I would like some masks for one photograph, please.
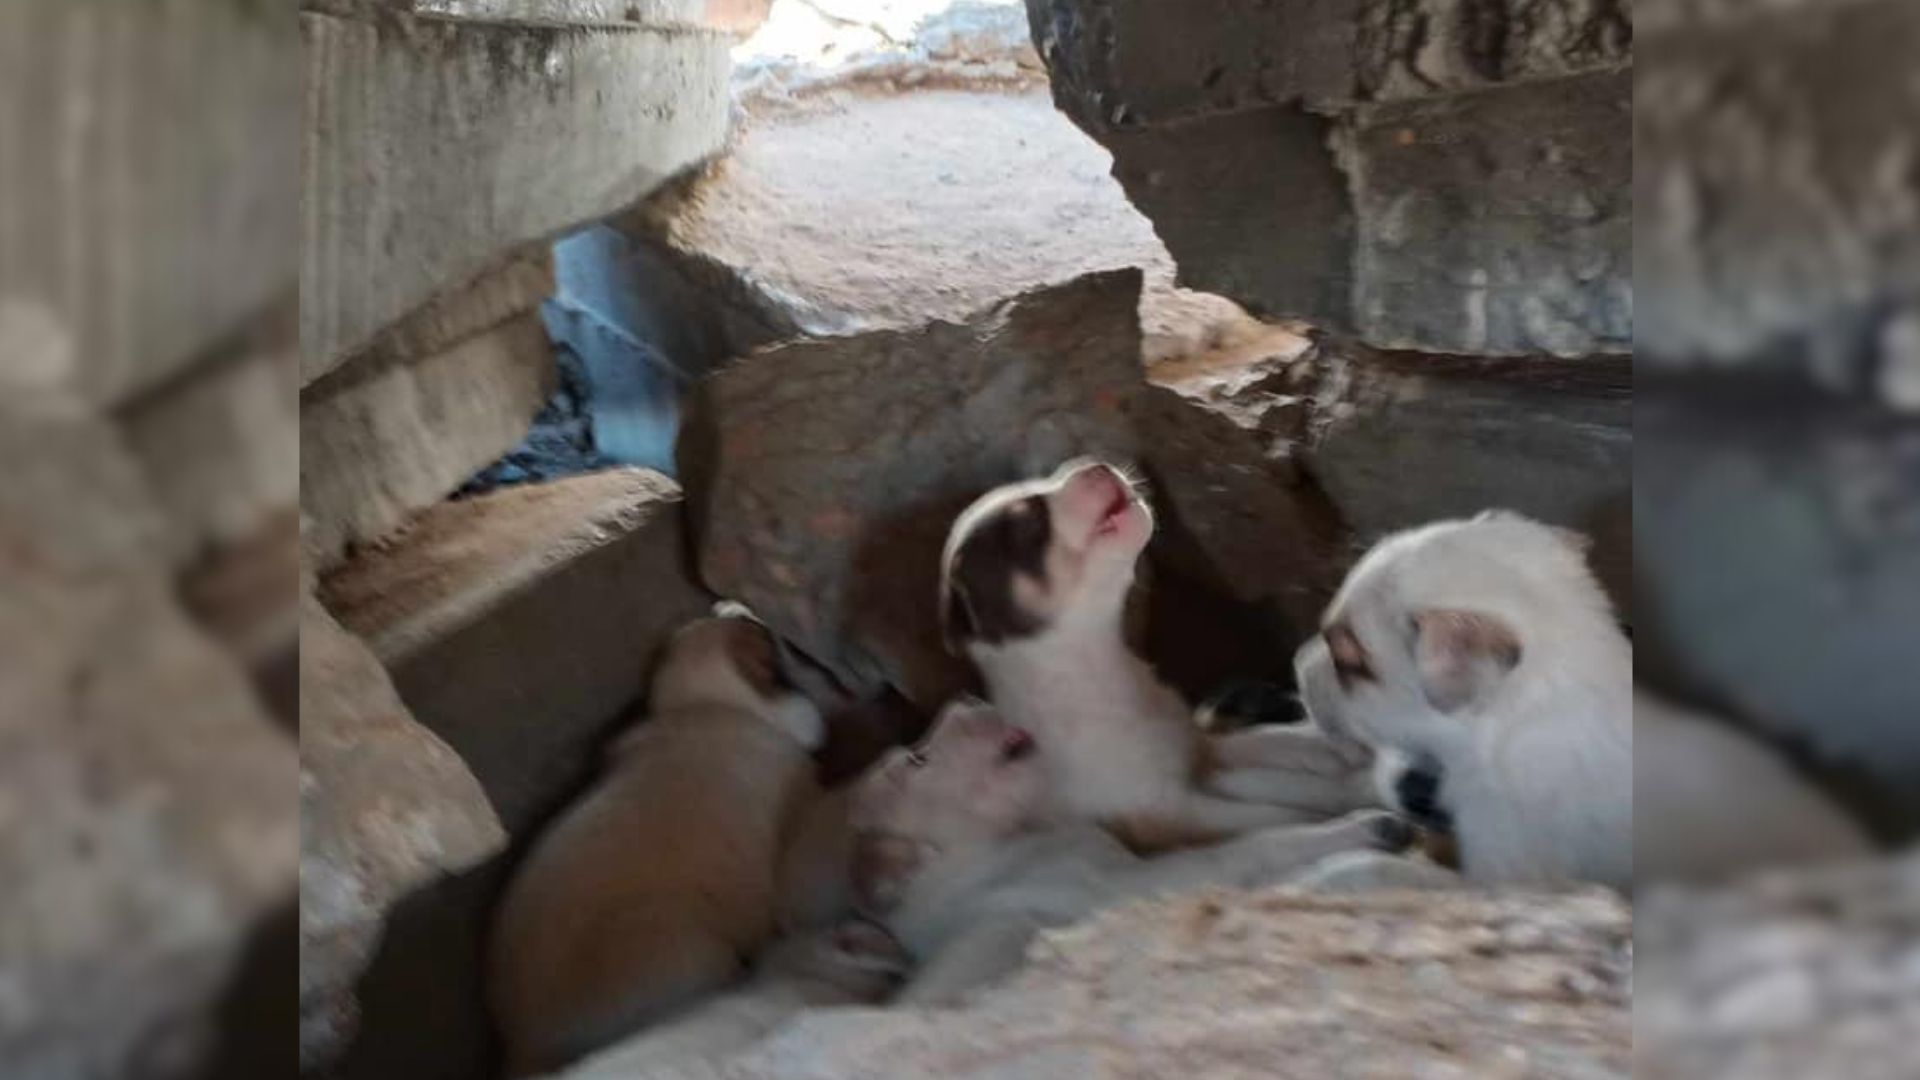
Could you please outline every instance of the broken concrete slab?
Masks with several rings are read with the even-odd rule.
[[[469,280],[509,250],[629,206],[677,172],[720,149],[728,126],[727,33],[670,26],[498,22],[419,16],[389,10],[359,18],[303,10],[299,20],[307,63],[301,292],[303,370],[309,378],[359,349],[378,332],[449,286]],[[383,178],[372,190],[361,181],[370,174]]]
[[[407,515],[445,497],[469,477],[518,443],[547,399],[556,375],[551,349],[537,312],[517,316],[429,357],[350,365],[301,391],[301,506],[311,523],[313,548],[329,562],[350,545],[376,539],[406,521]]]
[[[1632,357],[1620,356],[1567,361],[1544,357],[1499,359],[1373,350],[1352,343],[1324,340],[1315,361],[1323,368],[1316,398],[1312,440],[1301,459],[1359,534],[1369,542],[1387,531],[1504,507],[1568,528],[1592,529],[1598,511],[1633,488]]]
[[[1155,497],[1178,568],[1198,579],[1233,582],[1227,595],[1274,605],[1298,627],[1319,614],[1311,587],[1324,584],[1325,521],[1246,432],[1143,380],[1136,318],[1140,273],[1130,270],[1088,275],[1065,285],[1036,289],[956,323],[786,344],[763,350],[716,372],[695,389],[680,447],[701,574],[716,591],[743,599],[786,638],[857,688],[889,683],[925,708],[970,685],[968,666],[945,651],[934,616],[939,551],[954,515],[987,487],[1043,472],[1074,455],[1093,454],[1141,464],[1155,480]],[[1257,529],[1258,539],[1234,540],[1241,527]]]
[[[0,352],[10,352],[6,324],[18,317],[60,328],[73,347],[54,368],[0,372],[0,393],[17,398],[16,380],[29,377],[103,410],[165,383],[297,285],[295,220],[287,201],[299,183],[300,59],[291,6],[230,3],[98,5],[6,4],[0,11],[0,99],[18,105],[0,136],[0,190],[32,211],[10,215],[0,283]]]
[[[1565,357],[1632,350],[1632,72],[1619,71],[1362,108],[1346,143],[1344,166],[1351,179],[1356,221],[1353,317],[1359,336],[1378,347],[1509,355],[1542,352]]]
[[[517,834],[547,812],[585,776],[609,727],[643,697],[654,651],[676,626],[709,610],[712,598],[690,577],[677,486],[645,469],[617,469],[442,503],[415,515],[393,540],[358,555],[322,577],[321,596],[346,627],[369,641],[413,714],[463,756],[506,827]]]
[[[1399,891],[1317,896],[1290,890],[1209,892],[1127,905],[1074,927],[1042,934],[1018,973],[952,1007],[833,1008],[804,1013],[750,1049],[718,1064],[661,1072],[663,1080],[720,1075],[746,1080],[923,1076],[976,1080],[1100,1075],[1121,1059],[1140,1075],[1225,1080],[1258,1075],[1412,1077],[1434,1075],[1437,1060],[1469,1077],[1513,1073],[1517,1048],[1525,1055],[1522,1073],[1601,1080],[1634,1076],[1633,917],[1618,896],[1589,892],[1561,895]],[[1300,1002],[1304,986],[1316,987],[1312,1008]]]
[[[52,1077],[191,1074],[204,1066],[219,1021],[214,1009],[224,988],[243,965],[250,938],[292,902],[297,864],[296,753],[292,739],[261,714],[237,665],[193,626],[174,598],[171,568],[165,561],[167,522],[110,424],[72,414],[22,410],[0,401],[0,450],[12,464],[0,477],[0,520],[6,521],[7,553],[0,566],[0,816],[0,934],[7,956],[0,994],[0,1056],[11,1075]]]
[[[410,893],[443,876],[467,869],[504,847],[506,836],[476,781],[453,751],[409,715],[387,674],[366,645],[342,629],[311,594],[301,600],[300,699],[301,807],[300,908],[300,1055],[302,1071],[323,1066],[344,1048],[357,1022],[352,986],[378,945],[389,911]]]

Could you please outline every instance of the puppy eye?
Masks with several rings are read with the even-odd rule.
[[[927,763],[927,758],[922,751],[916,749],[912,749],[907,752],[906,760],[909,765],[914,768],[923,768]]]

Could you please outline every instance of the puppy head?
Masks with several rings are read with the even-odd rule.
[[[1321,634],[1303,645],[1295,657],[1296,674],[1308,712],[1330,726],[1347,728],[1367,741],[1445,757],[1449,742],[1471,738],[1474,719],[1532,665],[1546,662],[1538,653],[1562,650],[1581,633],[1611,622],[1606,601],[1584,563],[1584,538],[1507,512],[1489,512],[1469,520],[1444,522],[1396,534],[1380,542],[1356,565],[1325,614]]]
[[[854,788],[849,821],[856,838],[853,874],[856,897],[865,911],[880,912],[890,909],[912,877],[943,855],[988,845],[1023,830],[1039,809],[1044,788],[1037,748],[1030,734],[1006,722],[992,706],[971,700],[952,703],[942,710],[925,739],[915,748],[894,748],[861,777]]]
[[[949,532],[942,561],[940,609],[947,646],[955,652],[972,643],[995,645],[1073,623],[1101,623],[1118,617],[1133,579],[1135,563],[1154,531],[1151,509],[1120,468],[1087,458],[1065,464],[1048,477],[1001,486],[982,496],[960,514]]]
[[[730,614],[698,619],[680,628],[667,643],[650,686],[649,708],[656,713],[684,708],[719,706],[747,710],[785,731],[811,751],[824,739],[824,725],[816,707],[787,682],[779,666],[776,642],[768,629],[738,608]]]

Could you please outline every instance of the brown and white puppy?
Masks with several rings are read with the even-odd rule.
[[[1280,882],[1337,852],[1402,849],[1411,837],[1411,827],[1385,812],[1363,811],[1330,823],[1264,829],[1221,844],[1142,859],[1092,822],[1046,826],[1047,750],[985,703],[959,701],[942,712],[929,736],[916,749],[895,749],[856,784],[850,813],[855,839],[856,890],[865,911],[882,921],[919,965],[899,1000],[918,1003],[946,1003],[1017,968],[1029,940],[1041,928],[1063,925],[1124,900],[1205,887],[1251,887]]]
[[[908,970],[909,958],[883,929],[866,922],[845,922],[831,929],[774,942],[754,963],[753,973],[742,985],[703,1002],[566,1070],[561,1080],[623,1080],[661,1075],[718,1075],[725,1063],[804,1010],[878,1003],[892,993]]]
[[[1465,876],[1478,882],[1547,884],[1590,881],[1627,889],[1632,880],[1634,803],[1632,651],[1584,560],[1584,539],[1507,512],[1489,512],[1469,520],[1447,521],[1395,534],[1377,544],[1353,569],[1323,617],[1323,633],[1300,649],[1295,665],[1307,710],[1323,723],[1352,731],[1381,751],[1377,775],[1385,800],[1418,821],[1452,830]]]
[[[1138,560],[1155,530],[1152,511],[1120,469],[1098,461],[1078,460],[1043,478],[1002,486],[979,498],[957,518],[949,533],[942,562],[940,612],[949,647],[967,654],[980,669],[991,701],[1040,743],[1050,820],[1100,822],[1143,851],[1208,841],[1265,826],[1319,819],[1361,805],[1363,756],[1302,731],[1247,731],[1207,741],[1182,698],[1127,648],[1122,631],[1123,612]],[[1241,801],[1206,791],[1216,767],[1269,766],[1254,792],[1266,802]]]
[[[773,935],[778,852],[795,806],[816,791],[809,752],[822,738],[819,712],[777,680],[773,639],[764,628],[746,618],[709,618],[684,626],[669,643],[649,691],[649,717],[613,744],[604,775],[540,837],[515,874],[496,917],[491,945],[490,1000],[507,1048],[510,1076],[554,1069],[736,979],[743,963]]]

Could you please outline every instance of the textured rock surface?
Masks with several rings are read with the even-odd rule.
[[[1056,102],[1115,154],[1114,172],[1159,232],[1180,266],[1179,283],[1223,294],[1264,315],[1296,317],[1385,346],[1436,351],[1574,355],[1623,350],[1631,337],[1628,115],[1630,5],[1612,0],[1397,0],[1383,3],[1325,0],[1275,5],[1238,0],[1207,4],[1204,15],[1170,4],[1115,5],[1082,0],[1027,0],[1036,44],[1049,65]]]
[[[1902,411],[1920,410],[1920,195],[1904,162],[1920,151],[1920,99],[1903,79],[1908,66],[1899,60],[1920,31],[1920,9],[1899,0],[1729,7],[1668,1],[1645,6],[1645,67],[1636,88],[1634,256],[1647,302],[1638,319],[1638,340],[1647,361],[1662,367],[1797,373],[1830,390],[1873,398]]]
[[[1080,1076],[1177,1076],[1203,1080],[1262,1077],[1553,1077],[1581,1080],[1633,1076],[1632,931],[1630,914],[1617,898],[1593,894],[1561,896],[1381,893],[1320,897],[1277,891],[1187,896],[1120,909],[1073,928],[1047,934],[1031,948],[1026,968],[956,1009],[838,1010],[802,1017],[738,1058],[720,1074],[740,1080],[876,1080],[904,1075],[972,1080]]]
[[[466,869],[504,846],[505,836],[477,783],[454,752],[410,716],[387,675],[366,645],[341,628],[311,594],[302,599],[300,667],[301,833],[300,882],[300,1055],[303,1069],[320,1065],[342,1049],[357,1022],[351,986],[376,948],[389,910],[408,894],[443,875]]]
[[[1155,481],[1168,558],[1182,570],[1277,606],[1295,628],[1319,611],[1310,584],[1322,580],[1332,523],[1310,491],[1297,489],[1284,462],[1268,462],[1259,439],[1169,391],[1147,387],[1138,364],[1137,270],[1089,275],[1067,285],[1035,290],[960,322],[784,345],[759,352],[712,375],[695,391],[679,457],[688,488],[702,498],[691,510],[702,576],[717,592],[744,600],[788,638],[855,685],[887,680],[923,706],[935,704],[967,683],[966,668],[945,652],[932,616],[939,552],[953,515],[987,487],[1041,472],[1076,454],[1112,455],[1141,464]]]
[[[0,8],[0,100],[21,105],[0,134],[0,187],[22,208],[8,219],[5,257],[0,259],[0,353],[11,352],[7,324],[17,317],[64,327],[74,348],[65,362],[48,355],[51,366],[7,364],[0,372],[0,396],[16,397],[18,380],[65,389],[97,406],[112,406],[168,380],[297,284],[295,217],[287,207],[299,181],[298,119],[290,110],[300,94],[300,61],[291,5],[151,3],[124,5],[13,3]],[[182,137],[181,121],[189,116],[192,137]]]
[[[1570,528],[1593,529],[1597,512],[1610,500],[1625,498],[1633,484],[1634,430],[1631,359],[1624,356],[1565,362],[1542,357],[1498,359],[1384,352],[1328,341],[1319,356],[1325,368],[1317,394],[1314,439],[1305,462],[1352,525],[1365,538],[1429,521],[1503,506]]]
[[[273,908],[290,903],[294,887],[296,753],[291,740],[263,717],[233,661],[201,636],[177,606],[164,562],[166,524],[136,465],[105,423],[18,410],[19,401],[0,403],[0,451],[12,462],[0,482],[0,751],[0,953],[0,1059],[9,1075],[28,1077],[179,1075],[199,1065],[215,1020],[210,1006],[239,963],[248,937]]]
[[[517,832],[547,810],[583,776],[610,723],[643,695],[653,651],[676,625],[705,612],[712,602],[687,571],[677,487],[655,473],[625,468],[443,503],[415,516],[400,535],[327,574],[321,594],[344,625],[369,641],[413,714],[465,758],[506,827]]]
[[[1807,1077],[1898,1077],[1912,1072],[1911,1033],[1920,1022],[1920,967],[1913,962],[1920,933],[1920,856],[1910,853],[1884,863],[1853,865],[1815,872],[1775,873],[1713,893],[1657,891],[1640,900],[1635,937],[1644,954],[1634,1007],[1634,1075],[1652,1080],[1777,1080]]]
[[[1356,288],[1353,317],[1360,337],[1378,346],[1499,354],[1550,353],[1566,357],[1627,350],[1632,348],[1632,72],[1621,71],[1490,89],[1469,95],[1425,98],[1362,108],[1350,133],[1346,161],[1358,227],[1353,271]]]
[[[301,302],[303,373],[309,380],[353,352],[380,330],[440,292],[474,278],[506,251],[632,204],[675,172],[718,150],[727,129],[727,35],[717,30],[431,18],[389,11],[353,17],[307,11],[300,16],[309,87],[305,122]],[[368,174],[382,178],[372,189],[363,182]]]
[[[528,312],[480,332],[436,354],[420,358],[352,364],[307,387],[301,394],[301,505],[312,524],[312,543],[329,560],[350,544],[375,539],[401,524],[409,513],[437,502],[519,442],[547,398],[556,374],[551,349],[537,312]]]

